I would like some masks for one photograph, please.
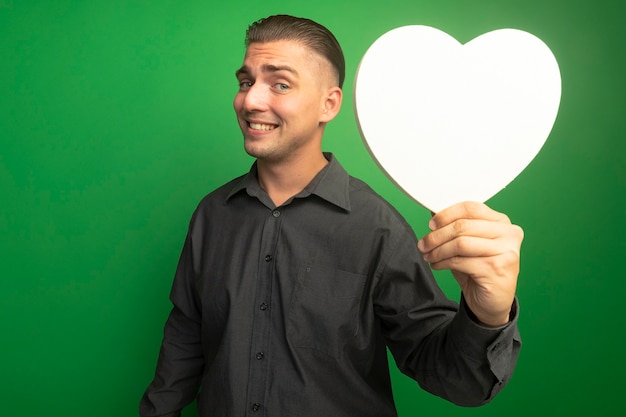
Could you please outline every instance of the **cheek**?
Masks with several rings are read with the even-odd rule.
[[[234,98],[233,103],[233,107],[236,112],[237,112],[241,109],[243,101],[243,96],[241,93],[237,93]]]

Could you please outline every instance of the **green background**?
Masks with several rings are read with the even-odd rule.
[[[342,113],[328,128],[325,144],[352,174],[367,181],[405,215],[419,236],[425,233],[429,213],[397,190],[372,161],[360,139],[352,111],[351,86],[360,57],[379,35],[401,25],[424,24],[442,29],[464,43],[487,31],[511,26],[535,34],[550,46],[561,67],[563,96],[558,117],[548,141],[536,159],[513,183],[487,203],[526,229],[518,291],[521,304],[520,326],[525,344],[511,384],[491,404],[479,409],[462,409],[421,391],[416,384],[392,369],[400,416],[555,416],[618,415],[623,403],[625,366],[623,330],[625,201],[625,57],[624,1],[591,0],[445,1],[232,1],[36,1],[0,0],[0,414],[8,416],[135,416],[139,398],[152,376],[165,319],[169,310],[168,293],[189,217],[201,197],[217,186],[247,170],[252,160],[242,151],[241,138],[231,105],[237,87],[233,71],[242,63],[244,30],[252,20],[278,12],[310,17],[328,26],[341,42],[347,57],[346,99]],[[457,286],[446,271],[436,276],[449,296],[458,298]],[[393,89],[412,81],[408,69],[406,80],[388,80]],[[184,415],[196,415],[191,406]]]

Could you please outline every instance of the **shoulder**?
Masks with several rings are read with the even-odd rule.
[[[195,218],[200,215],[207,215],[207,214],[224,208],[231,197],[241,191],[245,192],[245,188],[243,184],[247,174],[245,174],[231,180],[215,189],[204,196],[199,202],[193,214],[192,218]]]
[[[381,225],[390,229],[400,229],[404,231],[408,231],[413,234],[412,228],[398,210],[384,198],[370,187],[366,182],[349,175],[349,190],[351,210],[356,215],[362,217],[371,224],[380,227]]]

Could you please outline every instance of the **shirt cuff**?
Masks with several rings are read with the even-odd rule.
[[[488,360],[490,369],[498,380],[500,385],[504,384],[511,376],[521,344],[521,340],[517,326],[519,314],[519,306],[517,297],[513,300],[509,323],[503,326],[495,328],[486,327],[479,324],[471,318],[471,312],[462,296],[458,312],[451,323],[452,329],[451,333],[455,344],[467,357],[474,358],[478,361],[484,361],[485,354]]]

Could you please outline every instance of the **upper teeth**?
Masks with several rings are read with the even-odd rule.
[[[275,126],[273,125],[262,124],[256,123],[250,123],[250,127],[253,129],[258,130],[265,130],[265,131],[274,129]]]

